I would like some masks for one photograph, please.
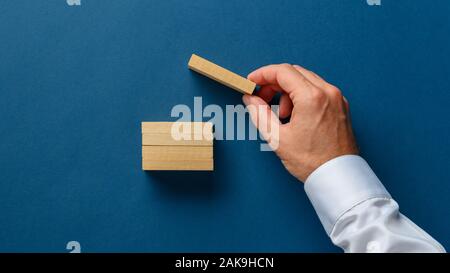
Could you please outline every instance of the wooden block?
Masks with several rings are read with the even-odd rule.
[[[255,83],[230,71],[211,62],[194,54],[192,54],[188,64],[189,68],[203,75],[221,83],[233,89],[242,93],[251,95],[255,89],[256,85]]]
[[[207,159],[203,160],[199,160],[177,161],[157,161],[143,160],[142,165],[142,170],[164,170],[179,171],[183,170],[194,171],[210,171],[214,170],[213,159]]]
[[[175,139],[169,134],[142,134],[142,145],[144,146],[148,145],[157,146],[171,146],[169,145],[176,146],[213,146],[213,140],[204,138],[202,135],[194,135],[190,136],[190,139]]]
[[[143,161],[185,161],[208,160],[213,160],[213,146],[142,146],[142,155]]]
[[[176,131],[184,130],[188,130],[192,133],[197,134],[201,134],[205,132],[208,134],[212,134],[212,130],[213,124],[210,122],[142,122],[141,125],[142,129],[142,133],[159,133],[170,134],[173,128]]]
[[[178,146],[213,146],[213,140],[212,123],[208,122],[142,122],[142,146],[150,145],[167,146],[171,145]]]

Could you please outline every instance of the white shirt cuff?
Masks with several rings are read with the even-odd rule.
[[[315,170],[307,179],[305,183],[305,190],[328,235],[332,232],[334,226],[338,219],[346,212],[355,206],[369,199],[376,198],[392,198],[367,163],[362,157],[354,155],[345,155],[333,159],[325,163]]]

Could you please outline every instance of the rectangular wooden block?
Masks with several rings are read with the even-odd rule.
[[[212,134],[213,123],[209,122],[142,122],[141,125],[142,129],[142,133],[152,133],[171,134],[172,128],[177,131],[186,129],[190,131],[195,134],[200,134],[204,132],[209,133],[207,134]]]
[[[203,75],[221,83],[233,89],[242,93],[251,95],[255,89],[256,85],[255,83],[243,77],[213,63],[205,59],[194,54],[192,54],[188,64],[189,68]]]
[[[145,146],[149,145],[166,146],[213,146],[213,140],[212,123],[208,122],[142,122],[142,145]]]
[[[143,160],[142,165],[142,170],[166,170],[179,171],[183,170],[192,171],[210,171],[214,170],[213,159],[207,159],[203,160],[198,160],[176,161],[161,161]]]
[[[142,134],[142,145],[145,146],[149,145],[158,146],[171,146],[169,145],[176,146],[213,146],[213,140],[204,138],[204,136],[200,135],[192,135],[188,137],[191,139],[175,139],[169,134],[152,134]]]
[[[208,160],[213,160],[213,146],[142,146],[142,156],[143,160],[158,161],[185,161]]]

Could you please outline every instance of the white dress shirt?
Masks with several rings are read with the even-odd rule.
[[[428,234],[399,212],[399,207],[363,158],[355,155],[346,155],[338,157],[327,162],[314,171],[305,182],[305,190],[315,209],[327,233],[334,244],[340,247],[346,252],[445,252],[444,248]]]

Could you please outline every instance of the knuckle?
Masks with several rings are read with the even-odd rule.
[[[295,68],[294,69],[301,71],[309,71],[307,69],[297,64],[296,64],[291,65]]]
[[[310,92],[309,101],[309,102],[314,104],[319,105],[324,103],[327,97],[326,97],[325,93],[317,88],[312,88]]]
[[[342,100],[342,93],[339,88],[335,87],[337,86],[330,85],[327,89],[327,91],[331,98],[335,99],[339,99]]]
[[[287,71],[288,70],[294,69],[293,68],[293,66],[291,64],[287,63],[283,63],[279,65],[280,68]]]

